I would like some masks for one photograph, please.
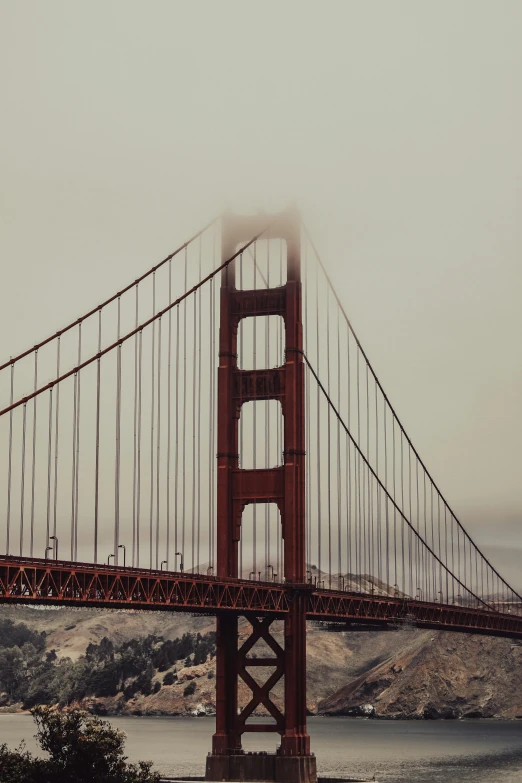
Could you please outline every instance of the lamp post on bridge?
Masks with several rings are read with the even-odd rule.
[[[423,592],[421,588],[417,586],[417,595],[420,594],[419,600],[422,601],[423,599]]]
[[[181,552],[176,552],[175,554],[176,558],[178,555],[180,558],[180,573],[183,573],[184,570],[183,555]]]
[[[163,570],[163,566],[164,564],[168,566],[168,561],[166,560],[162,560],[160,564],[160,570]]]
[[[114,558],[114,554],[110,554],[107,559],[107,565],[110,565],[110,559],[113,558]]]
[[[53,540],[55,542],[54,546],[55,560],[58,560],[58,537],[53,535],[52,537],[51,535],[49,540]]]
[[[123,549],[124,564],[123,562],[124,567],[126,567],[126,548],[124,544],[119,544],[118,547],[118,549]]]
[[[51,546],[47,546],[45,549],[45,554],[44,559],[48,560],[47,556],[47,552],[53,550],[53,547]]]

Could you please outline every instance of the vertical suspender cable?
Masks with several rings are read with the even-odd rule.
[[[392,436],[393,458],[392,464],[393,482],[393,513],[394,517],[393,522],[394,561],[394,586],[397,586],[399,582],[398,578],[397,561],[397,520],[396,507],[397,503],[396,490],[396,447],[395,424],[395,417],[392,413]]]
[[[94,520],[94,563],[98,562],[98,544],[99,522],[99,488],[100,446],[100,416],[101,394],[101,357],[98,356],[96,371],[97,375],[96,382],[96,414],[95,437],[95,487]],[[98,309],[98,354],[101,352],[102,329],[102,309]],[[134,554],[133,556],[133,565],[134,563]]]
[[[180,343],[180,308],[177,304],[176,311],[176,334],[175,357],[175,445],[174,468],[174,552],[178,552],[178,523],[179,501],[179,365]]]
[[[329,589],[331,589],[332,579],[332,543],[331,520],[331,496],[332,492],[331,479],[331,406],[328,404],[327,415],[327,500],[328,524],[328,583]],[[326,290],[326,336],[327,344],[326,348],[327,364],[327,389],[328,397],[331,398],[330,356],[330,319],[329,296],[329,286]]]
[[[406,582],[406,572],[405,549],[405,543],[404,536],[405,530],[404,523],[402,520],[401,525],[401,553],[402,561],[401,565],[402,575],[402,592],[407,593]],[[404,434],[402,428],[400,428],[400,435],[401,471],[401,511],[404,516],[405,513],[404,488],[404,455],[403,440]]]
[[[361,570],[363,566],[361,539],[362,522],[361,507],[361,462],[359,453],[356,460],[356,485],[357,499],[355,525],[355,550],[356,574],[359,579],[359,589],[361,589]],[[357,403],[357,443],[360,449],[362,449],[361,438],[361,423],[360,400],[360,350],[357,345],[356,352]]]
[[[170,478],[171,456],[171,372],[172,350],[172,309],[169,309],[168,318],[168,344],[167,348],[168,352],[167,389],[167,464],[166,468],[167,472],[166,477],[166,549],[165,558],[167,561],[167,568],[169,567],[170,547],[170,508],[171,504],[170,497]],[[168,291],[169,305],[172,301],[172,278],[171,261],[169,261],[168,276]]]
[[[139,335],[137,330],[134,339],[134,388],[133,411],[133,506],[132,529],[132,550],[131,563],[134,568],[136,565],[136,534],[137,512],[137,416],[138,394],[138,349]],[[135,328],[138,329],[139,309],[139,286],[136,282],[135,289]]]
[[[51,484],[52,462],[52,437],[53,415],[53,387],[51,386],[49,390],[49,402],[48,425],[48,449],[47,472],[47,488],[46,511],[46,527],[45,546],[47,547],[49,543],[50,529],[51,496]]]
[[[10,534],[11,512],[11,500],[12,478],[12,453],[13,431],[13,409],[11,409],[9,416],[9,441],[8,464],[8,478],[7,501],[6,524],[6,554],[10,555]],[[10,405],[13,405],[14,393],[14,371],[15,365],[11,362],[10,371]]]
[[[72,449],[72,469],[71,500],[71,515],[70,538],[70,559],[74,561],[74,518],[76,505],[75,502],[76,478],[76,456],[77,420],[77,382],[78,384],[77,372],[75,372],[73,378],[73,415],[72,428],[73,432]]]
[[[57,536],[57,516],[58,494],[59,437],[59,413],[60,391],[60,386],[59,382],[56,386],[55,428],[54,468],[54,488],[53,511],[53,535]],[[57,336],[57,361],[56,378],[60,377],[61,342],[61,335]]]
[[[342,574],[342,547],[341,524],[341,436],[340,421],[338,417],[337,422],[337,484],[336,488],[337,498],[337,532],[338,542],[337,587],[340,588],[340,578]],[[339,308],[337,308],[337,406],[339,411],[341,411],[341,390],[340,369],[341,365],[340,350],[340,317]]]
[[[201,566],[200,550],[201,536],[201,466],[202,462],[201,455],[201,381],[202,359],[202,289],[200,288],[198,292],[198,371],[197,394],[197,414],[198,416],[197,429],[198,434],[197,441],[198,446],[197,451],[197,529],[197,566]],[[202,240],[200,235],[199,240],[199,280],[202,280]]]
[[[185,548],[186,518],[186,417],[187,395],[187,299],[185,298],[183,302],[183,402],[182,427],[182,527],[181,546],[180,551],[184,558]],[[184,261],[184,290],[187,291],[187,248],[185,248]]]
[[[141,505],[141,458],[142,424],[142,361],[143,343],[142,330],[140,330],[138,344],[138,399],[137,422],[137,465],[136,478],[137,482],[136,499],[136,567],[139,567],[140,559],[140,527]]]
[[[381,533],[382,535],[380,512],[380,493],[378,484],[375,482],[375,503],[376,525],[377,531],[376,533],[377,539],[376,543],[377,547],[377,575],[379,579],[382,579],[382,564],[381,541]],[[375,397],[375,409],[376,431],[376,474],[379,475],[379,431],[378,408],[378,388],[376,383],[374,381]],[[388,488],[386,483],[386,485],[386,491]]]
[[[385,537],[386,545],[385,549],[386,553],[386,585],[390,586],[390,563],[389,540],[389,501],[387,497],[384,497],[385,507]],[[386,415],[387,405],[386,401],[383,397],[384,419],[384,449],[385,471],[385,485],[388,492],[388,450],[387,445],[388,441],[387,424],[387,419]]]
[[[34,520],[35,498],[36,452],[36,440],[37,418],[37,397],[35,396],[33,400],[33,422],[32,445],[32,466],[31,489],[31,507],[30,530],[30,556],[33,557],[34,549]],[[34,391],[36,392],[37,388],[38,368],[38,350],[36,349],[34,353]]]
[[[21,557],[23,554],[23,544],[24,522],[25,489],[25,471],[26,449],[26,431],[27,409],[27,403],[23,402],[23,409],[22,434],[21,476],[20,512],[20,530],[19,553]]]
[[[437,492],[437,530],[439,538],[439,550],[438,554],[439,556],[439,560],[442,560],[441,536],[440,529],[440,493]],[[439,589],[442,594],[442,566],[439,562]],[[446,564],[449,561],[445,560]]]
[[[154,499],[154,437],[156,386],[155,383],[155,357],[156,343],[155,339],[156,327],[155,319],[152,323],[151,346],[151,408],[150,431],[150,485],[149,508],[149,566],[152,570],[153,560],[153,521]],[[152,283],[152,298],[153,316],[156,316],[156,274],[154,271]]]
[[[121,349],[122,347],[120,343],[117,348],[117,353],[116,357],[117,363],[116,394],[116,420],[115,443],[115,513],[114,536],[114,561],[117,566],[118,562],[119,531],[120,525],[120,466],[121,444]],[[117,304],[117,333],[118,341],[120,338],[121,303],[118,295]]]
[[[306,542],[305,569],[311,561],[311,511],[310,462],[310,374],[307,365],[305,365],[305,447],[306,454],[305,471],[305,512]],[[307,250],[309,244],[305,243],[303,255],[304,277],[303,318],[304,336],[304,351],[306,355],[308,351],[308,296],[309,260],[310,256]]]
[[[158,350],[157,371],[158,375],[157,394],[157,435],[156,458],[156,523],[155,546],[155,568],[159,569],[159,543],[160,521],[160,457],[161,435],[161,356],[162,334],[162,320],[160,316],[158,320]]]
[[[317,476],[317,523],[318,557],[317,567],[318,571],[317,578],[320,579],[321,575],[321,467],[320,432],[321,428],[320,423],[320,391],[317,386],[317,445],[316,454]],[[319,327],[319,268],[317,264],[316,269],[316,361],[317,373],[319,376],[320,368],[320,347],[319,336],[320,332]]]
[[[195,565],[195,543],[196,521],[196,422],[196,413],[197,359],[197,292],[194,292],[193,305],[193,345],[192,349],[193,357],[193,365],[191,395],[192,415],[192,488],[191,511],[191,563],[193,572]]]
[[[208,471],[208,560],[210,568],[213,569],[214,563],[212,547],[213,515],[213,466],[215,457],[213,449],[213,439],[212,441],[213,427],[214,393],[213,334],[214,319],[213,300],[214,291],[212,278],[209,282],[209,380],[210,387],[209,392],[209,414],[208,447],[209,460]],[[213,246],[215,249],[215,241],[213,237]],[[213,259],[212,269],[214,269],[214,257]]]
[[[410,526],[408,526],[408,542],[409,564],[409,592],[411,597],[415,597],[415,594],[413,590],[413,565],[412,542],[412,530]],[[411,445],[408,443],[408,465],[409,487],[409,519],[412,520],[412,487],[411,464]]]
[[[347,544],[347,571],[350,576],[352,573],[352,558],[353,542],[352,519],[352,480],[351,457],[350,438],[345,434],[346,452],[346,471],[347,501],[347,515],[348,521]],[[348,410],[347,417],[348,429],[351,434],[351,374],[350,351],[350,332],[348,324],[347,326],[347,402]]]
[[[81,400],[81,371],[78,371],[77,384],[77,432],[76,436],[75,483],[75,500],[74,523],[74,560],[77,560],[78,530],[79,491],[79,470],[80,448],[80,422]],[[78,327],[79,327],[78,346],[78,367],[81,363],[82,349],[82,322],[80,321]]]
[[[420,550],[421,546],[419,538],[415,536],[415,544],[416,554],[415,558],[416,576],[415,583],[417,591],[420,587],[420,582],[422,582],[422,593],[425,598],[427,591],[427,578],[426,569],[423,562],[422,572],[419,577],[419,572],[420,560],[424,561],[424,545],[422,548],[422,554]],[[416,492],[417,502],[416,506],[417,510],[416,521],[416,528],[420,535],[421,532],[420,521],[420,501],[419,478],[419,461],[415,459],[416,481]],[[425,534],[426,532],[426,513],[424,513],[424,520]],[[424,535],[424,541],[426,541],[426,535]]]
[[[210,287],[212,294],[212,302],[211,317],[212,323],[211,360],[210,374],[212,393],[212,415],[210,429],[210,454],[212,461],[211,476],[210,480],[211,484],[210,524],[212,529],[211,544],[211,557],[210,562],[215,570],[215,542],[214,538],[216,528],[215,511],[216,483],[215,478],[216,462],[215,435],[216,409],[216,302],[215,276],[210,282]],[[215,240],[213,245],[215,253]]]
[[[370,491],[371,491],[371,474],[368,466],[366,470],[367,476],[367,486],[368,514],[366,521],[367,549],[367,558],[368,572],[372,577],[373,571],[373,528],[372,507]],[[368,461],[370,464],[370,412],[369,389],[369,370],[367,362],[366,364],[366,448]]]
[[[435,550],[434,525],[433,490],[433,485],[430,481],[431,497],[431,547],[434,552]],[[431,558],[432,562],[432,566],[433,588],[434,593],[432,599],[433,600],[437,600],[436,583],[436,566],[437,564],[434,558]]]

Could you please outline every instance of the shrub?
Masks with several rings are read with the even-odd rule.
[[[9,751],[5,745],[0,746],[0,780],[4,783],[77,783],[159,783],[159,774],[152,771],[152,763],[127,764],[123,751],[125,735],[97,717],[90,717],[78,710],[73,710],[67,713],[56,712],[47,707],[37,707],[32,712],[37,725],[37,739],[42,750],[49,754],[49,759],[36,759],[22,746],[15,751]]]
[[[176,673],[172,671],[168,672],[167,672],[163,678],[163,684],[166,685],[173,685],[176,680]]]
[[[193,680],[185,687],[184,692],[184,696],[188,696],[194,694],[196,690],[196,682]]]
[[[158,693],[162,686],[161,687],[161,682],[157,681],[154,683],[153,692],[154,694]]]
[[[0,635],[1,647],[7,648],[20,647],[27,643],[32,644],[36,650],[41,651],[45,648],[45,641],[46,635],[44,631],[40,633],[33,631],[23,623],[15,623],[11,620],[7,619],[5,620],[0,620]]]

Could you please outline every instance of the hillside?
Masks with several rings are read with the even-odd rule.
[[[312,623],[308,630],[308,707],[310,712],[328,715],[356,715],[369,712],[384,718],[488,717],[514,718],[522,714],[522,646],[508,640],[411,629],[376,632],[334,632]],[[39,609],[9,606],[0,608],[0,620],[11,620],[44,635],[45,653],[23,647],[19,655],[21,667],[58,667],[57,677],[74,680],[79,670],[91,669],[91,684],[79,702],[90,710],[107,714],[181,714],[213,711],[215,706],[215,659],[212,654],[214,618],[171,613],[84,609]],[[137,647],[148,677],[121,674],[119,686],[103,690],[97,683],[103,679],[95,670],[113,668]],[[190,636],[193,652],[174,660],[164,656],[163,649],[171,654],[184,635]],[[4,686],[0,698],[0,710],[5,711],[22,709],[23,701],[9,697]],[[280,682],[273,691],[274,702],[281,704],[284,692]],[[240,682],[239,694],[241,705],[249,699],[249,690]],[[240,626],[240,638],[248,635],[248,624],[244,620]],[[282,635],[282,624],[274,625],[276,637]],[[262,645],[257,645],[252,652],[263,656]],[[204,644],[204,657],[198,651],[197,644]],[[42,655],[48,663],[37,664]],[[90,663],[84,658],[89,647]],[[265,670],[259,669],[256,676],[262,677]],[[103,652],[109,641],[111,650]]]

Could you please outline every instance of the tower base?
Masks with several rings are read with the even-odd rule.
[[[238,753],[240,754],[223,755],[211,754],[207,755],[205,781],[269,781],[275,783],[317,783],[316,759],[314,755],[304,756],[285,756],[267,753]]]

